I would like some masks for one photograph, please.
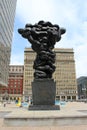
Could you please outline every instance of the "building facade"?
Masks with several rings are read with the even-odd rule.
[[[69,101],[69,100],[71,101],[76,100],[78,99],[77,88],[77,84],[76,75],[75,66],[74,53],[72,47],[71,49],[65,48],[66,49],[62,48],[55,48],[55,50],[54,50],[56,54],[56,61],[55,66],[56,64],[56,70],[53,76],[55,81],[56,81],[56,98],[60,100],[64,100]]]
[[[23,65],[10,65],[9,70],[9,76],[8,83],[8,87],[1,87],[0,90],[0,94],[1,92],[0,97],[1,102],[2,100],[5,101],[3,100],[13,101],[19,98],[22,99],[23,95],[23,81],[24,67]]]
[[[14,21],[16,6],[16,1],[18,0],[0,0],[0,87],[3,87],[7,86],[8,82],[8,78],[9,66],[10,60],[11,46],[13,33]]]
[[[24,76],[23,89],[23,94],[24,100],[28,100],[30,96],[31,98],[32,94],[32,86],[31,86],[33,79],[33,75],[34,71],[33,66],[34,60],[36,56],[36,53],[34,51],[33,52],[31,48],[25,48],[24,55]]]
[[[56,83],[56,98],[60,100],[71,100],[69,101],[76,100],[77,98],[77,87],[76,74],[75,67],[74,54],[73,49],[56,48],[55,50],[54,48],[54,50],[56,54],[56,63],[55,61],[56,70],[53,75],[53,77]],[[25,48],[24,55],[24,79],[23,90],[23,94],[25,98],[26,99],[27,99],[32,96],[32,86],[31,84],[33,80],[33,72],[34,74],[33,66],[34,60],[36,56],[35,57],[36,53],[30,48]]]
[[[77,78],[77,82],[78,92],[78,99],[87,99],[87,77],[86,76],[82,76],[82,77]]]

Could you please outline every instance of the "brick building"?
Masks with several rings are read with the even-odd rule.
[[[23,90],[23,76],[24,66],[22,65],[10,65],[9,70],[9,76],[8,83],[8,87],[4,87],[3,89],[3,86],[0,90],[1,95],[0,93],[0,99],[3,100],[16,100],[18,98],[22,98]]]

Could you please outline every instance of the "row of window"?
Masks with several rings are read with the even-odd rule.
[[[22,94],[22,90],[20,89],[11,89],[9,90],[0,90],[0,93],[5,95],[6,96],[9,94]]]
[[[23,68],[9,68],[9,71],[12,72],[23,72]]]

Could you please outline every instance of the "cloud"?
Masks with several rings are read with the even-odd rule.
[[[37,20],[45,19],[49,19],[49,16],[51,18],[53,10],[54,10],[54,7],[52,6],[53,2],[52,0],[47,0],[49,1],[45,0],[31,0],[33,1],[26,0],[26,3],[25,0],[18,0],[17,5],[17,11],[16,11],[18,16],[20,17],[23,22],[34,22],[34,23],[39,21]]]
[[[76,59],[75,57],[76,61],[76,65],[77,77],[79,77],[79,75],[82,76],[87,76],[87,68],[86,70],[87,63],[87,59],[86,61],[87,57],[87,44],[82,45],[78,46],[79,47],[75,49],[75,53]]]
[[[24,63],[24,54],[20,53],[22,54],[13,54],[11,57],[11,61],[10,65],[23,65]]]
[[[17,14],[23,22],[39,22],[37,21],[42,19],[47,20],[51,20],[52,22],[56,22],[58,20],[59,25],[62,21],[62,23],[66,21],[70,22],[70,23],[75,21],[77,19],[76,12],[77,8],[76,10],[73,0],[72,2],[69,0],[68,1],[68,2],[65,0],[63,2],[63,4],[61,0],[31,0],[33,1],[26,0],[26,3],[25,0],[18,0],[17,5]]]

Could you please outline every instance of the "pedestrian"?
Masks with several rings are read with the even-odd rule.
[[[6,107],[6,103],[4,103],[4,107]]]

